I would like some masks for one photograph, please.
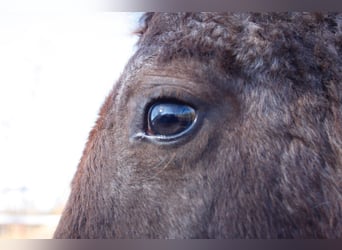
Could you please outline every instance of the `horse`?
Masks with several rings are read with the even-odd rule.
[[[136,32],[138,36],[137,49],[100,109],[98,120],[91,131],[78,167],[71,184],[71,192],[53,238],[157,238],[161,239],[224,238],[342,238],[342,13],[306,13],[302,12],[272,13],[197,13],[145,13]]]

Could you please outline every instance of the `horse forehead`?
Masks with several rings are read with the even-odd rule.
[[[148,22],[146,29],[149,32],[143,32],[143,36],[141,40],[145,45],[151,44],[151,41],[159,42],[159,45],[166,44],[170,45],[177,44],[181,41],[187,40],[189,46],[200,45],[208,47],[222,46],[226,45],[227,41],[240,40],[242,35],[243,37],[255,35],[258,32],[263,32],[272,33],[272,29],[283,30],[291,29],[300,30],[304,32],[308,30],[301,26],[308,26],[312,32],[316,28],[320,27],[319,23],[329,15],[314,13],[299,13],[295,12],[283,13],[229,13],[201,12],[199,13],[158,13],[154,14],[152,19]],[[334,14],[329,17],[334,18]]]
[[[171,61],[177,58],[192,58],[207,62],[212,59],[216,64],[222,62],[225,64],[235,58],[234,54],[258,53],[261,57],[264,53],[265,47],[270,47],[272,38],[266,39],[264,35],[260,35],[268,24],[265,20],[271,17],[256,18],[249,14],[229,14],[205,13],[158,13],[147,25],[146,31],[142,35],[139,41],[139,48],[143,50],[143,54],[150,54],[156,56],[160,62],[166,62]]]
[[[208,47],[212,47],[220,45],[224,45],[223,40],[226,40],[233,35],[233,31],[236,23],[231,20],[234,16],[226,15],[221,15],[213,13],[158,13],[154,19],[150,23],[148,29],[150,32],[145,33],[145,45],[151,42],[151,40],[159,45],[176,45],[183,41],[182,46],[192,47],[195,45],[199,45]]]

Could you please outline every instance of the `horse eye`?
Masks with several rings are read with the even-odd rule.
[[[158,102],[151,106],[148,112],[147,133],[149,135],[160,136],[168,138],[168,137],[179,136],[189,131],[192,126],[195,122],[196,118],[196,113],[195,109],[188,105],[179,103],[171,102]]]

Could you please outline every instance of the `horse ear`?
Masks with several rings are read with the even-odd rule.
[[[139,22],[140,26],[134,31],[134,34],[138,35],[140,38],[145,33],[148,28],[149,25],[151,20],[154,15],[154,12],[147,12],[140,18]]]

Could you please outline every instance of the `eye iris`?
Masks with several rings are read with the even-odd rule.
[[[148,118],[148,133],[155,135],[159,135],[170,136],[178,134],[184,131],[189,128],[194,121],[196,116],[196,112],[193,108],[189,106],[184,104],[168,103],[160,103],[152,106],[149,111]]]

